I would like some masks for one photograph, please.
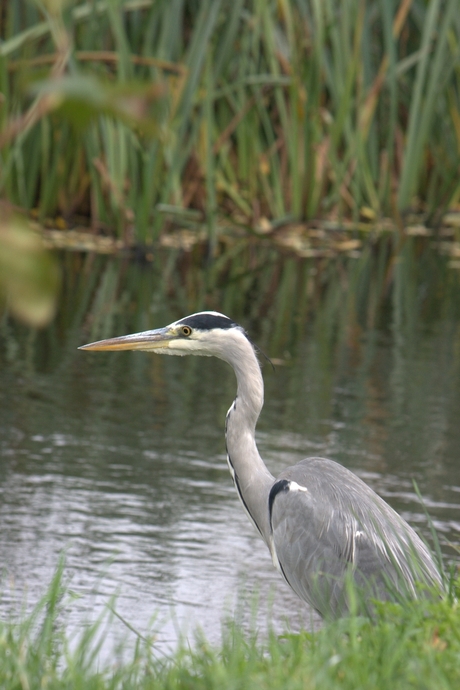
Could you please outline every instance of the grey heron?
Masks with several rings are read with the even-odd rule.
[[[350,609],[350,583],[355,584],[366,600],[388,598],[396,593],[416,597],[419,591],[418,584],[441,589],[441,576],[428,548],[406,521],[354,473],[334,461],[318,457],[310,457],[285,470],[276,478],[268,470],[258,451],[255,439],[255,429],[264,401],[263,379],[255,348],[243,328],[226,316],[216,312],[204,311],[180,319],[163,328],[103,340],[83,346],[79,349],[99,351],[138,350],[162,354],[215,356],[231,365],[237,378],[237,395],[226,416],[226,441],[228,465],[238,494],[247,513],[269,550],[274,564],[294,592],[323,616],[341,616]]]

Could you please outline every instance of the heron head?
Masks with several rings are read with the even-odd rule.
[[[180,319],[163,328],[102,340],[82,346],[78,349],[100,351],[139,350],[179,356],[190,355],[215,356],[230,362],[234,359],[243,340],[248,342],[243,328],[224,315],[214,311],[204,311]]]

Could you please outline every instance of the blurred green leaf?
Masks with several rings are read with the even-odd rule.
[[[15,317],[31,326],[38,327],[46,325],[54,316],[60,279],[57,263],[53,256],[44,249],[41,238],[21,219],[17,217],[0,221],[0,301]]]
[[[85,129],[92,120],[102,115],[109,115],[130,125],[138,125],[145,132],[151,134],[156,130],[155,106],[165,91],[163,84],[141,83],[134,82],[110,84],[88,75],[74,75],[45,81],[34,84],[31,88],[34,95],[50,99],[52,109],[60,113],[78,129]]]

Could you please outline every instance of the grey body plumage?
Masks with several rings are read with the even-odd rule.
[[[236,489],[246,511],[268,547],[274,564],[297,595],[325,616],[338,616],[348,611],[348,579],[358,585],[364,601],[374,598],[384,599],[397,594],[417,596],[417,582],[441,588],[441,578],[429,550],[411,527],[382,499],[354,474],[334,461],[321,458],[308,458],[287,469],[275,480],[260,457],[255,441],[255,427],[263,405],[263,380],[254,347],[241,327],[224,315],[213,312],[200,312],[177,321],[164,328],[102,341],[86,345],[81,349],[104,350],[135,349],[175,355],[193,354],[218,357],[233,366],[237,380],[237,397],[228,412],[226,422],[226,439],[228,462]]]

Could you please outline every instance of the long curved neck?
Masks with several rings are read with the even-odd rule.
[[[255,441],[255,427],[263,405],[264,389],[262,376],[259,364],[253,348],[245,337],[239,344],[240,351],[228,362],[233,366],[237,380],[237,397],[228,411],[226,425],[226,441],[229,466],[239,495],[249,515],[264,539],[268,543],[269,536],[268,497],[274,478],[266,467],[258,451]]]

